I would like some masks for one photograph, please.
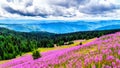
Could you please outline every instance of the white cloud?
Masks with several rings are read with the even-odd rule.
[[[0,0],[0,17],[7,18],[5,17],[10,18],[26,18],[43,19],[79,19],[96,18],[120,18],[120,8],[120,4],[119,0]]]

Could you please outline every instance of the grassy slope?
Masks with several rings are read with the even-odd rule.
[[[63,45],[58,47],[48,48],[38,48],[38,49],[42,54],[42,52],[46,52],[50,51],[63,49],[68,48],[69,48],[79,45],[80,42],[82,41],[82,44],[85,44],[90,42],[96,39],[96,38],[88,40],[76,40],[75,39],[74,44],[68,45]],[[28,53],[31,54],[31,52]]]
[[[95,37],[94,39],[86,40],[76,40],[75,39],[74,44],[69,45],[65,45],[57,47],[49,48],[38,48],[38,49],[41,53],[46,52],[53,51],[54,50],[58,50],[62,49],[69,48],[79,45],[80,41],[82,41],[82,44],[86,44],[96,39]],[[10,61],[11,60],[2,60],[1,62],[0,60],[0,64],[3,64]],[[29,54],[32,54],[32,52],[29,52],[23,55]],[[84,52],[82,51],[86,52],[86,50],[82,50],[80,53]],[[19,58],[21,56],[16,57]],[[88,49],[87,48],[87,50],[88,50]]]
[[[91,65],[95,66],[94,65],[98,66],[95,68],[102,68],[99,66],[104,65],[102,66],[107,65],[111,65],[112,62],[116,63],[116,65],[119,65],[120,63],[118,63],[117,63],[116,59],[120,58],[120,55],[116,54],[119,52],[116,50],[120,50],[118,47],[118,46],[120,47],[119,43],[120,44],[119,38],[120,40],[120,33],[115,33],[117,34],[114,34],[103,36],[98,39],[95,41],[94,42],[94,44],[90,44],[90,46],[84,47],[74,51],[74,50],[68,54],[62,55],[59,57],[59,60],[62,60],[62,57],[64,57],[68,55],[68,56],[72,56],[66,61],[58,64],[54,64],[54,68],[65,68],[65,65],[69,65],[68,61],[78,60],[74,62],[70,62],[72,63],[72,67],[75,68],[77,67],[74,65],[78,64],[76,63],[80,61],[82,64],[82,66],[80,67],[84,68],[91,68]],[[57,50],[61,49],[65,49],[66,50],[65,48],[70,48],[70,49],[75,46],[78,45],[79,41],[75,41],[75,44],[74,44],[67,46],[63,46],[55,48],[50,48],[50,49],[48,48],[47,50],[43,48],[40,48],[42,53],[44,52],[48,52],[52,50],[56,50],[57,48]],[[90,62],[88,66],[85,67],[85,64],[84,63],[88,61],[86,61],[84,60],[88,59],[90,60],[91,58],[94,60],[89,61],[89,63]],[[99,62],[95,61],[97,56],[97,58],[99,57],[100,59],[101,54],[103,59],[100,61]],[[92,40],[87,40],[82,43],[85,44],[94,40],[96,40],[94,39],[90,39]],[[111,53],[107,55],[102,52],[108,50],[106,49],[112,50],[112,52],[108,51],[106,52],[109,53]],[[113,59],[111,60],[106,59],[110,56],[114,56],[114,61]],[[114,50],[112,49],[111,48],[111,47],[115,49]],[[38,61],[35,63],[39,63]],[[116,67],[116,68],[120,68],[120,67]],[[51,62],[51,61],[52,60],[48,61]],[[120,60],[118,61],[120,62]],[[53,67],[52,65],[51,67]],[[69,68],[68,66],[67,68]],[[104,68],[106,68],[105,66]],[[70,54],[72,55],[69,55]],[[74,55],[76,56],[73,56]]]

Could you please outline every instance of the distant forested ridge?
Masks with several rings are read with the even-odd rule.
[[[78,32],[70,33],[62,34],[58,34],[46,32],[18,32],[4,28],[0,28],[0,60],[3,60],[10,59],[14,58],[19,55],[21,56],[24,53],[31,51],[40,47],[54,47],[54,44],[57,44],[59,46],[63,44],[65,42],[67,42],[79,39],[89,39],[102,36],[103,35],[104,35],[117,32],[120,31],[120,29],[113,30],[109,30],[95,31],[86,31]]]

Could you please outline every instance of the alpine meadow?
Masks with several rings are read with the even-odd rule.
[[[120,68],[120,1],[118,0],[0,0],[0,68]]]

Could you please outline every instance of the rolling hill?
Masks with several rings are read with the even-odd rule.
[[[26,55],[19,58],[14,59],[9,62],[7,62],[5,63],[0,65],[1,68],[12,68],[10,67],[15,68],[27,68],[25,67],[32,68],[61,68],[61,67],[64,68],[119,68],[120,66],[120,40],[119,42],[120,36],[120,32],[118,32],[114,34],[110,34],[102,36],[101,37],[94,40],[93,41],[83,45],[80,45],[69,48],[59,50],[55,50],[43,53],[41,53],[42,57],[35,60],[33,59],[31,55]]]
[[[23,54],[27,52],[28,52],[32,51],[41,47],[44,48],[50,48],[54,47],[54,45],[55,43],[57,47],[58,46],[64,45],[65,42],[70,42],[75,40],[84,39],[91,39],[93,38],[102,36],[107,34],[114,33],[120,31],[119,29],[115,30],[110,30],[94,31],[85,31],[77,32],[69,33],[61,34],[57,34],[46,32],[40,32],[42,31],[38,32],[18,32],[4,28],[0,28],[0,53],[1,51],[0,56],[0,60],[5,60],[14,58],[19,55],[21,56]]]

